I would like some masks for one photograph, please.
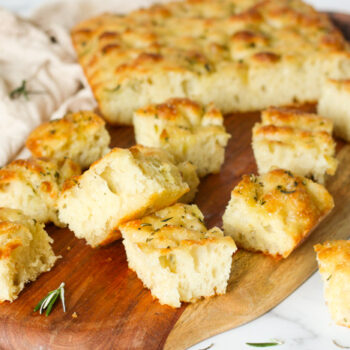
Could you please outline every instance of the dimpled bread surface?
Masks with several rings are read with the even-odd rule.
[[[134,11],[126,15],[105,14],[83,21],[72,29],[72,39],[78,58],[104,117],[110,123],[132,124],[132,113],[140,107],[152,103],[160,103],[171,97],[187,97],[206,105],[212,102],[224,113],[239,111],[261,110],[272,105],[282,106],[296,102],[302,103],[318,101],[325,78],[350,78],[350,63],[348,45],[342,35],[325,15],[299,0],[188,0],[155,5]]]
[[[161,304],[165,304],[178,308],[182,302],[194,302],[202,298],[225,293],[230,273],[232,261],[232,255],[237,249],[232,237],[225,237],[220,229],[215,227],[208,231],[203,222],[203,215],[196,205],[177,204],[163,209],[141,219],[128,222],[120,226],[126,251],[129,267],[135,271],[146,287],[150,289],[153,296],[157,298]]]
[[[274,168],[278,167],[289,170],[298,175],[310,177],[323,184],[325,181],[325,175],[334,175],[337,167],[338,162],[335,157],[336,144],[332,137],[333,124],[331,120],[322,118],[315,114],[305,113],[294,109],[282,108],[270,108],[262,112],[261,123],[254,124],[253,133],[253,139],[252,143],[254,154],[258,167],[259,173],[263,174]]]
[[[311,232],[317,225],[331,210],[334,206],[333,198],[323,185],[316,183],[309,179],[295,175],[288,171],[280,169],[275,169],[261,176],[245,175],[231,193],[231,198],[223,216],[223,226],[225,235],[232,236],[238,247],[253,251],[257,251],[277,257],[287,258],[291,253]]]

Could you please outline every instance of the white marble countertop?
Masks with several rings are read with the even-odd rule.
[[[267,342],[276,338],[284,343],[271,349],[280,350],[324,350],[341,349],[334,342],[350,348],[350,329],[334,325],[329,316],[323,297],[323,286],[320,274],[316,273],[310,278],[291,295],[275,308],[259,318],[245,325],[208,339],[192,347],[191,350],[196,350],[208,348],[215,350],[233,350],[258,349],[247,345],[246,342]],[[49,0],[0,0],[0,6],[4,7],[22,14],[28,14],[32,9]],[[350,13],[350,0],[305,0],[321,10],[344,12]]]

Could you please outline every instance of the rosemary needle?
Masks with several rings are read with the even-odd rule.
[[[281,345],[284,343],[280,341],[278,341],[272,340],[274,341],[259,343],[249,343],[249,342],[245,344],[253,347],[269,347]]]
[[[16,99],[22,96],[27,100],[29,100],[29,94],[40,94],[45,93],[44,91],[40,91],[28,90],[26,85],[28,81],[24,80],[23,79],[21,85],[10,92],[9,95],[11,99]]]
[[[34,312],[38,311],[38,309],[41,315],[45,309],[46,310],[45,315],[48,316],[51,312],[52,309],[57,299],[59,298],[61,299],[63,311],[66,312],[65,302],[64,291],[64,286],[65,286],[64,282],[62,282],[59,287],[55,290],[49,292],[46,297],[45,297],[41,300],[39,302],[34,309]]]

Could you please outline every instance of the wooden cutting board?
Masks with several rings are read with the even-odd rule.
[[[231,275],[226,295],[205,300],[176,309],[160,305],[143,286],[136,274],[128,269],[122,242],[117,242],[105,248],[93,249],[86,245],[84,241],[76,239],[70,231],[49,226],[48,231],[55,241],[53,247],[56,254],[63,256],[51,271],[40,276],[38,280],[28,285],[15,302],[0,304],[0,349],[69,349],[119,349],[183,349],[211,336],[243,324],[260,316],[278,304],[306,280],[317,269],[313,245],[326,239],[347,238],[350,234],[350,146],[338,141],[338,157],[340,164],[336,175],[326,185],[335,199],[335,209],[319,226],[304,244],[287,259],[278,261],[264,255],[238,251],[234,256]],[[204,213],[208,227],[223,225],[221,219],[231,191],[243,174],[257,172],[250,143],[252,126],[260,118],[258,113],[226,116],[225,125],[232,136],[226,151],[225,163],[220,174],[208,176],[202,181],[195,201]],[[57,305],[48,318],[33,312],[34,305],[49,291],[58,287],[63,280],[66,284],[66,313]],[[127,147],[134,144],[133,128],[110,128],[113,146]],[[332,15],[344,32],[350,31],[350,17],[343,15]],[[78,317],[72,318],[74,312]],[[313,106],[306,107],[312,110]]]

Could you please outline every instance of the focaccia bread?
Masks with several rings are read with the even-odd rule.
[[[203,223],[203,215],[196,205],[176,204],[146,217],[123,224],[120,228],[123,236],[129,267],[135,271],[146,287],[150,289],[153,296],[159,299],[159,303],[177,307],[181,306],[181,302],[194,302],[201,298],[225,293],[230,273],[232,261],[232,255],[237,249],[232,237],[225,237],[220,229],[216,227],[208,230]]]
[[[21,211],[7,208],[0,208],[0,302],[7,300],[12,301],[16,299],[26,283],[35,280],[42,273],[50,270],[57,259],[50,245],[53,241],[48,235],[44,229],[44,225],[24,215]]]
[[[67,181],[58,202],[60,220],[68,225],[78,238],[84,238],[92,247],[107,244],[122,237],[119,228],[120,224],[126,221],[138,218],[173,204],[183,195],[189,191],[189,186],[183,180],[179,170],[172,162],[159,155],[160,151],[137,145],[128,149],[116,148],[95,163],[79,177]]]
[[[188,97],[206,105],[212,101],[224,113],[236,111],[261,110],[271,105],[280,105],[318,100],[325,77],[338,78],[350,78],[350,63],[348,45],[342,35],[324,14],[317,13],[312,7],[299,0],[187,0],[154,5],[149,8],[137,10],[125,16],[113,14],[104,14],[78,24],[72,31],[72,40],[80,62],[104,117],[111,123],[131,124],[133,111],[149,103],[159,103],[171,97]]]
[[[73,176],[79,175],[81,171],[80,167],[69,159],[61,161],[51,160],[43,158],[31,158],[26,160],[20,159],[12,162],[6,166],[0,169],[0,207],[6,207],[20,210],[31,218],[43,223],[52,222],[58,226],[64,226],[58,218],[57,201],[61,188],[65,180]]]
[[[230,136],[225,130],[223,123],[223,117],[219,110],[211,104],[204,107],[195,102],[188,99],[180,98],[172,98],[161,104],[155,104],[149,105],[136,111],[133,119],[136,141],[140,144],[166,149],[174,156],[176,162],[189,161],[197,167],[198,176],[202,177],[210,173],[218,173],[224,161],[225,149]]]
[[[53,120],[42,124],[31,133],[26,141],[26,145],[33,155],[37,157],[44,157],[62,160],[66,157],[70,158],[84,169],[88,167],[94,162],[109,152],[110,136],[105,127],[105,123],[103,119],[93,112],[89,111],[81,111],[79,112],[66,114],[62,119]]]
[[[350,141],[350,80],[338,80],[330,79],[325,82],[322,88],[322,93],[318,105],[318,113],[324,117],[326,117],[332,120],[334,124],[334,131],[335,135],[347,141]]]
[[[319,268],[324,284],[324,288],[325,298],[332,318],[338,325],[350,327],[350,242],[345,240],[338,240],[334,241],[329,241],[322,244],[318,244],[314,246],[315,252],[316,250]]]
[[[337,167],[337,161],[335,157],[335,152],[336,144],[332,137],[332,132],[333,126],[332,121],[318,116],[314,114],[306,113],[298,110],[282,108],[270,108],[262,112],[262,122],[254,125],[252,145],[258,168],[260,174],[263,174],[276,167],[282,168],[291,171],[296,174],[313,178],[320,183],[324,183],[325,175],[334,175]]]
[[[290,172],[279,168],[261,176],[245,175],[241,181],[234,189],[231,194],[231,198],[223,217],[224,233],[233,237],[238,247],[248,250],[262,252],[273,256],[286,258],[310,233],[331,210],[335,206],[332,197],[324,187],[306,178],[294,175]]]

